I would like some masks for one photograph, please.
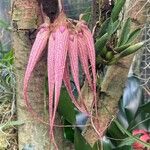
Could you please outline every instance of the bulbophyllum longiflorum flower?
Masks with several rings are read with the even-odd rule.
[[[139,135],[140,136],[140,140],[146,142],[150,143],[150,133],[147,131],[139,129],[135,130],[134,130],[132,134],[135,136]],[[141,144],[137,142],[133,143],[133,149],[136,150],[146,150],[146,148]]]
[[[27,91],[28,89],[28,84],[31,74],[35,67],[47,44],[48,43],[47,65],[48,75],[49,100],[49,112],[50,136],[51,140],[55,145],[57,150],[57,146],[55,143],[53,131],[56,111],[59,101],[61,87],[63,81],[64,83],[73,103],[77,107],[79,111],[86,113],[90,115],[85,105],[85,100],[81,97],[80,101],[75,98],[72,91],[70,80],[70,75],[72,75],[75,84],[79,95],[81,95],[81,92],[79,80],[79,62],[81,63],[82,69],[84,73],[88,83],[90,87],[93,92],[93,101],[96,107],[96,79],[95,56],[95,51],[93,37],[91,32],[88,28],[84,21],[80,21],[76,23],[71,22],[65,15],[62,11],[58,17],[53,24],[48,24],[46,23],[41,26],[39,32],[38,32],[34,43],[32,47],[30,55],[24,78],[24,98],[27,106],[34,116],[35,114],[29,102]],[[91,71],[90,73],[89,64],[91,67]]]

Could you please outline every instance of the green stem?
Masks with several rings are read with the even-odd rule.
[[[21,121],[9,121],[9,122],[1,124],[0,125],[0,130],[5,130],[13,126],[17,126],[22,125],[25,123]]]
[[[124,133],[134,140],[140,143],[145,146],[145,147],[150,148],[150,144],[149,144],[145,142],[144,142],[135,136],[134,136],[124,128],[122,126],[117,120],[114,120],[114,121],[119,128],[124,131]]]

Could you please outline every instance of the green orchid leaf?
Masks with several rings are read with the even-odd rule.
[[[74,131],[72,127],[68,127],[64,127],[64,134],[65,138],[73,143],[74,141]],[[64,126],[70,125],[71,126],[71,125],[68,121],[64,120]]]
[[[129,46],[128,48],[123,51],[117,56],[118,58],[122,58],[136,52],[138,50],[144,45],[144,42],[139,42],[141,43],[138,43],[134,45]]]
[[[123,51],[129,47],[130,46],[132,45],[130,44],[127,44],[123,45],[119,47],[114,48],[114,52],[115,51],[119,53]]]
[[[115,5],[112,11],[111,17],[114,23],[119,17],[119,15],[121,11],[122,10],[124,5],[126,1],[127,0],[117,0],[115,3]]]
[[[76,120],[76,116],[73,103],[72,102],[70,98],[66,89],[64,88],[62,88],[61,91],[60,99],[59,101],[58,110],[59,112],[64,118],[65,119],[70,123],[73,124],[75,124]]]
[[[98,141],[96,142],[95,143],[93,147],[92,150],[101,150],[101,146],[100,141]]]
[[[122,29],[120,37],[118,43],[118,47],[124,45],[128,40],[130,33],[129,35],[130,31],[131,24],[131,20],[132,19],[128,18],[125,23]]]
[[[116,20],[113,24],[113,26],[111,34],[113,34],[117,31],[120,26],[120,20]]]
[[[127,41],[126,44],[129,43],[133,42],[139,35],[141,31],[141,28],[139,28],[131,32]]]
[[[75,149],[76,150],[92,150],[91,146],[90,146],[81,134],[79,130],[77,129],[75,129],[74,139]]]
[[[101,54],[101,52],[105,46],[107,42],[108,38],[108,33],[105,34],[100,38],[97,39],[95,45],[96,50],[97,54]]]
[[[108,29],[107,33],[108,31],[109,37],[110,39],[111,37],[111,35],[115,33],[119,27],[120,26],[120,22],[121,21],[117,20],[114,22],[113,23],[112,18],[109,23]]]
[[[124,139],[123,139],[121,143],[117,146],[117,148],[125,146],[131,146],[135,141],[135,140],[129,137],[128,137]]]
[[[106,137],[103,137],[102,141],[103,149],[106,150],[112,150],[111,145],[110,139],[109,141]]]
[[[98,36],[99,39],[101,37],[108,32],[108,30],[109,24],[111,19],[109,17],[106,21],[105,20],[101,26],[100,31],[100,32]]]
[[[147,102],[147,103],[139,107],[139,111],[144,111],[146,113],[150,113],[150,102]]]
[[[125,146],[121,147],[113,149],[114,150],[133,150],[132,146]]]

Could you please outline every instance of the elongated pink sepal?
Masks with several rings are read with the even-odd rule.
[[[85,43],[84,38],[80,36],[78,36],[78,44],[79,56],[82,67],[86,77],[89,85],[92,90],[93,90],[93,86],[92,81],[89,70],[88,58],[87,47]]]
[[[83,36],[85,40],[84,42],[86,43],[87,47],[88,56],[89,58],[92,70],[93,82],[93,88],[94,90],[93,89],[94,95],[94,101],[93,101],[95,105],[96,111],[96,115],[97,113],[97,104],[96,89],[96,62],[95,49],[93,36],[91,32],[85,24],[81,24],[81,28],[82,30]]]
[[[78,42],[77,35],[75,35],[72,37],[73,38],[69,40],[69,49],[68,53],[70,61],[71,70],[74,81],[78,91],[80,94],[80,90],[79,77],[79,71],[78,56]]]
[[[55,87],[55,91],[54,102],[53,115],[51,120],[50,129],[50,137],[53,137],[53,132],[54,122],[56,114],[56,111],[58,106],[60,94],[62,83],[64,73],[66,58],[67,58],[68,44],[69,36],[69,32],[67,28],[68,27],[62,26],[61,26],[56,30],[55,35],[55,47],[54,51],[55,55],[55,63],[53,67],[54,69],[55,79],[54,77]],[[63,28],[63,32],[62,30]]]
[[[55,78],[55,72],[54,68],[55,62],[55,39],[54,34],[51,34],[49,40],[48,47],[48,51],[47,64],[48,70],[47,68],[48,72],[48,81],[49,97],[49,120],[50,126],[53,126],[52,120],[53,114],[53,100],[54,94]],[[51,136],[50,138],[52,138]]]
[[[29,102],[27,91],[28,87],[28,83],[31,75],[40,57],[46,46],[49,35],[50,32],[49,27],[42,27],[38,33],[37,34],[34,44],[33,44],[29,58],[28,64],[26,70],[24,78],[23,88],[24,98],[26,104],[29,110],[30,111],[31,111],[34,116],[37,116],[35,112],[33,110]]]
[[[69,67],[66,63],[66,67],[65,68],[63,80],[69,95],[73,103],[77,108],[78,110],[84,113],[88,113],[87,110],[84,106],[85,105],[80,104],[80,102],[76,100],[73,94],[71,85],[70,80]]]
[[[78,94],[80,98],[80,108],[81,106],[80,110],[75,103],[75,106],[82,112],[87,113],[87,108],[85,106],[84,100],[81,93],[79,79],[79,66],[78,62],[79,62],[78,58],[79,54],[78,54],[79,52],[78,47],[78,43],[77,34],[72,34],[70,35],[69,46],[69,51],[68,53],[70,61],[71,70],[74,81],[75,84],[78,92]],[[68,92],[71,94],[69,95],[73,94],[71,92],[73,91],[68,90]],[[73,101],[73,98],[72,99]]]
[[[95,49],[94,45],[94,41],[91,31],[87,28],[82,27],[83,35],[85,37],[85,41],[83,42],[85,42],[87,46],[87,50],[90,61],[92,68],[93,82],[95,86],[96,84],[96,67],[95,69],[96,64]]]

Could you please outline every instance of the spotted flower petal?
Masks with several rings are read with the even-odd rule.
[[[54,34],[51,34],[50,39],[49,37],[48,50],[47,64],[48,70],[48,81],[49,97],[49,122],[51,127],[53,127],[52,116],[53,118],[53,101],[54,93],[55,77],[54,67],[55,65],[55,38]]]
[[[82,112],[87,112],[85,104],[85,99],[82,98],[79,80],[79,60],[83,71],[90,87],[94,91],[95,101],[96,103],[96,81],[95,58],[95,52],[92,34],[89,30],[85,25],[81,23],[79,30],[74,25],[67,21],[66,17],[62,11],[55,21],[50,31],[49,26],[42,25],[37,35],[30,54],[29,60],[24,79],[24,98],[29,109],[32,113],[33,111],[28,99],[27,92],[28,84],[31,74],[43,51],[46,46],[49,37],[48,48],[47,64],[48,68],[48,77],[49,99],[49,119],[50,129],[49,133],[51,141],[54,145],[56,150],[58,150],[57,144],[55,143],[54,134],[54,124],[56,112],[58,106],[62,82],[63,81],[71,98],[72,101],[78,109]],[[77,101],[72,91],[70,79],[70,73],[71,73],[81,100]],[[92,72],[91,76],[90,73],[89,64],[91,64]]]
[[[78,41],[76,33],[75,35],[70,35],[69,42],[69,49],[68,53],[70,60],[71,70],[74,81],[74,82],[79,93],[80,93],[80,89],[79,78],[79,71],[78,56]]]
[[[137,129],[133,131],[132,134],[135,135],[140,135],[140,140],[142,140],[144,142],[150,142],[150,133],[144,130],[140,129]],[[144,149],[144,146],[140,143],[136,142],[134,143],[133,144],[133,149],[135,150]]]
[[[28,84],[29,80],[34,68],[38,61],[40,57],[46,46],[47,42],[50,32],[49,26],[45,26],[40,29],[40,30],[37,34],[34,44],[33,44],[29,58],[28,64],[26,70],[24,78],[23,91],[24,95],[24,99],[28,108],[30,112],[32,112],[33,115],[37,116],[34,112],[29,102],[28,96],[27,94]]]
[[[97,108],[96,93],[96,63],[95,50],[93,36],[91,32],[86,25],[82,24],[81,27],[81,28],[83,32],[83,36],[85,37],[85,41],[87,48],[89,58],[92,69],[93,80],[94,96],[94,101],[96,110],[97,112]]]
[[[78,38],[78,44],[79,56],[82,67],[87,79],[89,85],[92,90],[93,90],[93,86],[92,81],[89,70],[88,58],[87,49],[84,39],[82,35],[82,34],[79,33]]]
[[[54,105],[52,121],[52,123],[50,127],[50,134],[52,133],[53,135],[53,128],[56,112],[58,106],[60,94],[64,72],[67,55],[68,47],[69,32],[67,28],[68,27],[62,26],[61,26],[56,30],[55,37],[55,50],[54,48],[55,54],[55,63],[54,67],[55,77],[55,90]]]

